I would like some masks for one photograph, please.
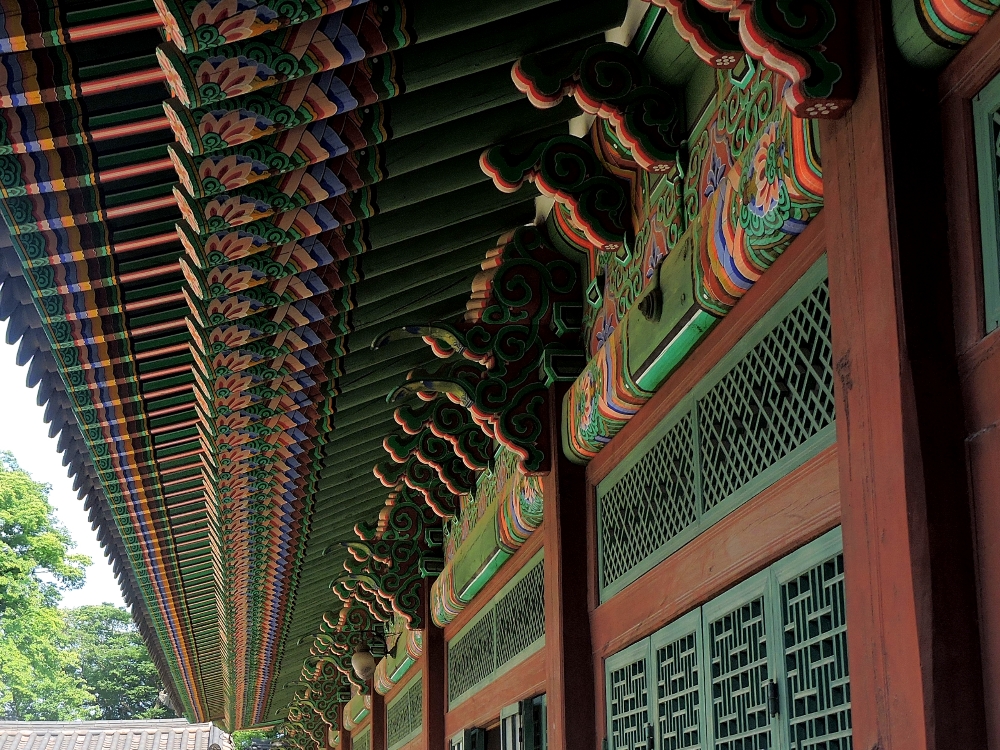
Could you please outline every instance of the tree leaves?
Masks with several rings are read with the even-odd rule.
[[[58,609],[62,591],[83,586],[90,558],[69,552],[74,545],[69,532],[58,524],[48,497],[49,486],[37,482],[19,468],[12,454],[0,451],[0,719],[57,721],[91,719],[167,718],[174,714],[156,702],[161,682],[128,610],[108,604],[65,610]]]

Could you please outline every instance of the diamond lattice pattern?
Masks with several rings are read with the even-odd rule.
[[[659,547],[695,522],[698,516],[694,476],[694,451],[691,414],[685,414],[601,500],[599,507],[602,532],[602,585],[607,586],[628,573],[632,568],[655,552]]]
[[[386,707],[387,738],[389,747],[393,748],[401,746],[412,734],[420,730],[422,726],[422,718],[423,684],[422,675],[418,674],[407,686],[404,691],[394,698]]]
[[[718,507],[723,514],[747,497],[749,484],[835,421],[828,282],[823,279],[772,328],[754,342],[743,340],[748,351],[719,379],[696,386],[693,398],[677,409],[687,411],[677,420],[676,412],[666,417],[677,422],[643,454],[606,492],[602,487],[598,503],[601,559],[600,582],[603,590],[621,584],[671,552],[668,542],[700,522],[704,514]]]
[[[835,420],[828,284],[824,282],[790,313],[697,403],[704,509],[715,507]]]
[[[545,634],[544,583],[544,560],[539,560],[501,597],[485,606],[481,619],[467,631],[448,645],[448,681],[449,703],[453,701],[491,678],[496,671],[515,661]]]

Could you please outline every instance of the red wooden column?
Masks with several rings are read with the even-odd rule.
[[[387,750],[387,734],[385,697],[376,691],[373,684],[369,682],[369,688],[372,698],[370,730],[371,734],[371,750]]]
[[[552,469],[544,483],[544,521],[542,528],[544,549],[547,680],[548,747],[552,750],[591,748],[595,746],[594,705],[594,678],[588,606],[588,576],[586,490],[584,469],[567,461],[561,449],[559,428],[562,399],[569,386],[560,382],[549,389],[551,406],[550,437],[553,448]]]
[[[423,614],[425,625],[422,664],[423,695],[422,700],[422,746],[427,750],[443,750],[446,746],[445,723],[446,703],[446,657],[444,631],[433,623],[430,614],[430,595],[431,581],[425,580],[424,610]]]
[[[351,750],[352,745],[351,740],[351,733],[344,728],[345,724],[344,721],[346,704],[339,704],[337,711],[338,725],[340,728],[340,745],[339,750]]]
[[[842,120],[822,123],[822,139],[837,402],[837,418],[855,748],[984,748],[974,582],[957,372],[955,367],[943,201],[942,161],[933,77],[905,67],[896,54],[888,2],[857,0],[847,20],[855,28],[859,86],[856,102]]]

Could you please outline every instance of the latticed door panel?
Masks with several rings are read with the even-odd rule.
[[[816,549],[814,556],[826,557],[817,563],[809,564],[809,560],[789,560],[783,565],[791,571],[790,577],[781,577],[782,570],[778,570],[780,591],[779,605],[783,639],[786,693],[784,702],[789,729],[790,745],[796,750],[849,750],[853,747],[851,735],[851,708],[845,608],[843,554],[832,549]]]
[[[701,464],[704,510],[715,507],[773,466],[833,422],[835,417],[828,282],[824,281],[818,285],[697,402],[698,422],[701,435]]]
[[[698,517],[695,479],[693,421],[690,413],[685,413],[652,447],[599,501],[599,521],[601,528],[601,586],[607,587],[624,577],[664,544],[695,523]]]
[[[853,750],[844,589],[844,567],[840,532],[837,528],[642,641],[605,660],[609,750]]]
[[[606,660],[607,703],[609,731],[608,741],[610,750],[647,750],[650,725],[650,674],[649,641],[645,640]]]
[[[774,674],[768,659],[767,608],[766,593],[761,590],[767,579],[759,576],[749,582],[755,590],[750,598],[740,602],[720,616],[712,615],[705,628],[709,664],[712,705],[712,720],[716,750],[766,750],[773,745],[769,706],[769,686]],[[725,596],[714,602],[713,612],[735,597]]]
[[[352,737],[352,750],[371,750],[371,738],[370,729],[368,727],[355,737]]]
[[[656,682],[655,711],[655,726],[659,750],[703,749],[704,730],[702,726],[703,712],[701,703],[702,661],[702,642],[700,609],[687,615],[651,637],[651,650]]]

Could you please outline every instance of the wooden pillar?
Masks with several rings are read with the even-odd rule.
[[[982,697],[961,409],[954,353],[943,202],[942,161],[933,77],[905,67],[896,51],[888,2],[857,0],[848,19],[856,31],[859,88],[856,102],[842,120],[821,124],[835,370],[854,740],[856,748],[984,748]]]
[[[586,491],[584,468],[568,462],[562,453],[560,441],[560,415],[563,396],[570,386],[560,382],[549,389],[551,418],[549,427],[553,456],[551,473],[544,482],[544,522],[542,527],[545,571],[545,608],[546,622],[548,747],[552,750],[591,748],[595,746],[594,705],[594,680],[587,594],[588,578]]]
[[[345,712],[346,704],[339,704],[337,709],[338,725],[340,728],[340,745],[339,750],[351,750],[352,745],[351,740],[351,733],[345,729]]]
[[[375,690],[373,684],[369,682],[369,689],[372,697],[370,714],[371,718],[370,724],[371,750],[387,750],[387,732],[385,698]]]
[[[424,619],[425,625],[422,664],[423,695],[422,700],[422,744],[425,750],[442,750],[446,747],[445,724],[445,715],[447,707],[446,688],[446,657],[444,631],[433,623],[430,614],[430,595],[431,581],[424,580],[425,594]]]

